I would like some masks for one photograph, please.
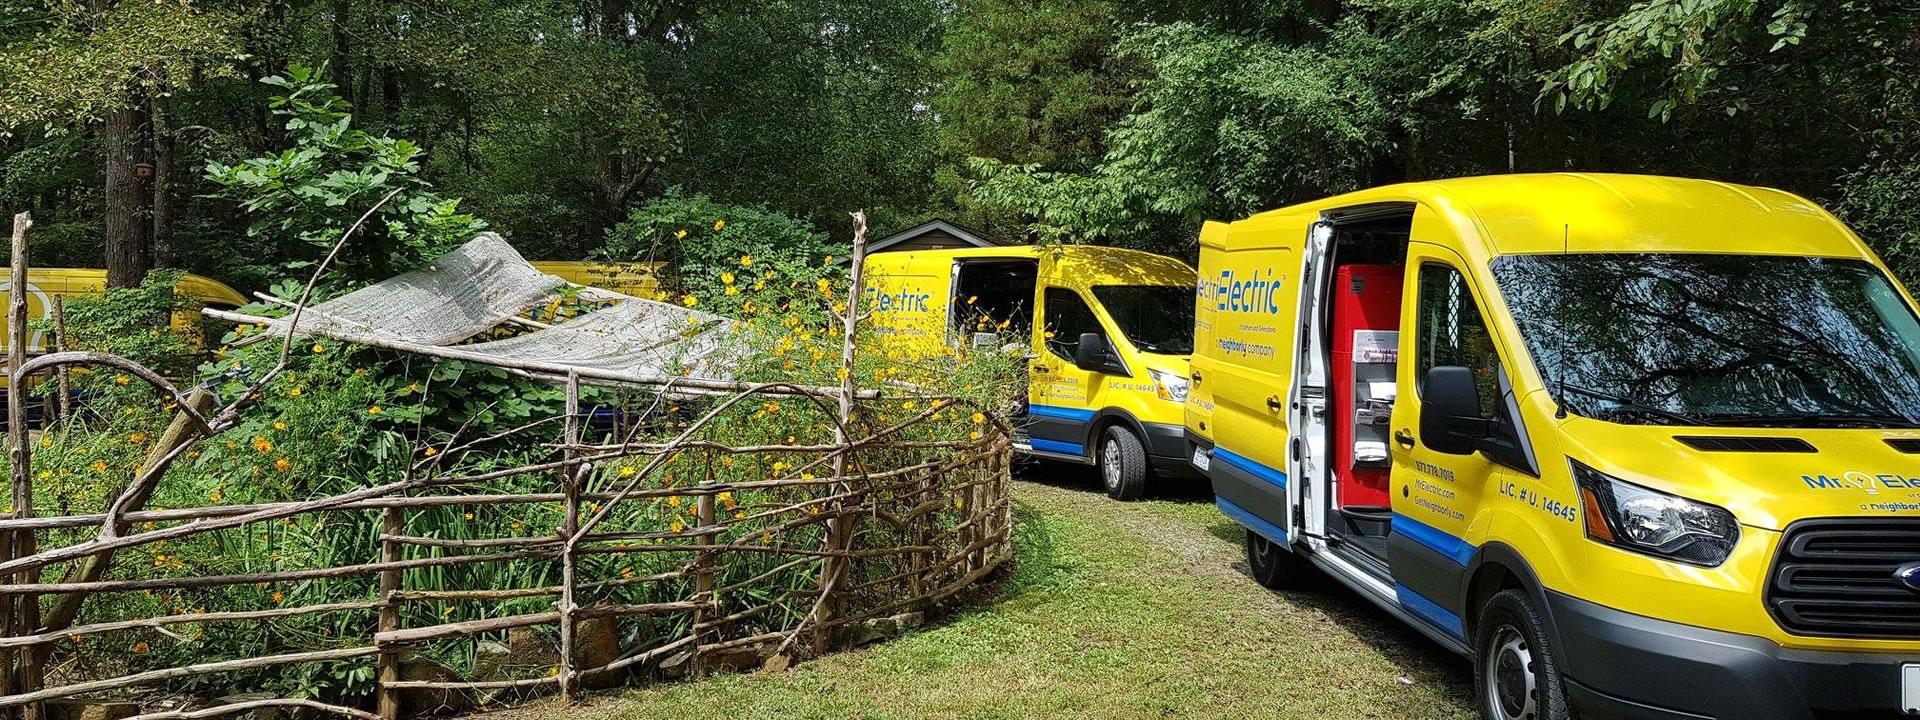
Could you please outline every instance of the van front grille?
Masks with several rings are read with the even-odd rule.
[[[1768,609],[1783,629],[1796,634],[1812,636],[1895,639],[1920,639],[1920,594],[1895,581],[1895,569],[1920,559],[1920,520],[1822,519],[1797,522],[1788,527],[1777,552],[1766,595]]]

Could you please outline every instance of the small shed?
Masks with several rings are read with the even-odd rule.
[[[936,218],[870,243],[867,250],[868,254],[887,252],[952,249],[973,247],[986,248],[1015,244],[995,238],[975,230],[941,219]]]

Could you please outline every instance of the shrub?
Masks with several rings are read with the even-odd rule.
[[[737,279],[745,266],[757,275],[770,271],[783,280],[808,283],[819,276],[836,247],[825,234],[796,219],[759,207],[732,205],[714,200],[703,194],[688,195],[676,189],[635,209],[627,220],[611,231],[603,253],[609,259],[619,261],[665,261],[670,271],[665,279],[668,289],[681,292],[722,286],[724,274],[733,273]]]

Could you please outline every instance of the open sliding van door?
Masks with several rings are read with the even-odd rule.
[[[1233,224],[1221,252],[1202,252],[1199,302],[1212,308],[1210,345],[1195,351],[1207,358],[1204,382],[1211,387],[1212,448],[1204,454],[1219,509],[1260,537],[1284,547],[1292,544],[1298,531],[1296,486],[1289,473],[1293,434],[1289,430],[1297,330],[1300,254],[1311,220],[1309,216],[1259,216]]]

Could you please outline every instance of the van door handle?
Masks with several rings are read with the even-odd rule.
[[[1414,437],[1408,429],[1401,429],[1394,432],[1394,437],[1397,443],[1403,447],[1410,449],[1414,447],[1415,443]]]
[[[1269,396],[1266,400],[1266,404],[1271,411],[1278,412],[1282,410],[1282,404],[1278,396]]]

